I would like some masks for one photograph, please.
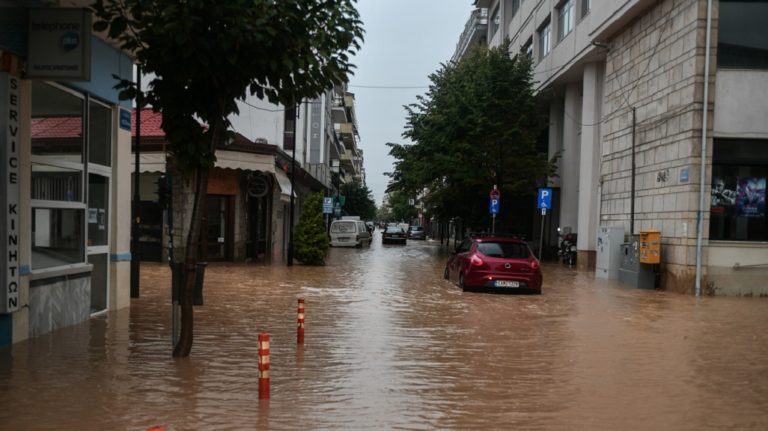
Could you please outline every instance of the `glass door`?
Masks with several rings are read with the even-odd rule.
[[[232,241],[230,224],[231,214],[231,199],[229,196],[217,195],[209,195],[207,200],[206,221],[207,225],[205,243],[204,247],[205,251],[205,258],[209,260],[226,260],[230,259],[230,250]]]

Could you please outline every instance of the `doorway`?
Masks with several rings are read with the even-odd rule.
[[[203,240],[204,259],[211,261],[231,261],[233,252],[233,228],[234,223],[233,216],[233,200],[231,196],[221,195],[208,195],[206,209],[206,234]]]

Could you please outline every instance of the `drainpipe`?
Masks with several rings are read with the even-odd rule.
[[[708,120],[708,103],[709,73],[711,38],[711,22],[712,0],[707,0],[707,17],[706,34],[705,57],[704,73],[703,110],[701,153],[700,162],[700,184],[699,207],[697,218],[696,268],[695,283],[695,297],[701,296],[702,260],[703,225],[705,202],[705,184],[707,144]]]
[[[133,212],[131,251],[130,280],[130,298],[136,298],[140,297],[140,242],[141,205],[140,194],[140,164],[141,118],[142,100],[141,78],[142,70],[139,64],[136,68],[137,78],[136,84],[138,90],[136,98],[136,114],[135,119],[136,137],[134,143],[135,166],[134,181]]]

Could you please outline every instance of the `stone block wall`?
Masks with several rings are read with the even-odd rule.
[[[692,292],[694,287],[697,216],[699,195],[706,17],[706,2],[702,0],[665,0],[652,6],[609,41],[604,92],[604,119],[601,144],[601,175],[602,187],[600,225],[624,226],[625,232],[630,232],[633,112],[634,108],[635,196],[634,234],[643,229],[659,229],[662,233],[662,287],[673,291]],[[711,169],[711,139],[707,158],[707,172]],[[705,238],[708,231],[708,212],[704,221]]]

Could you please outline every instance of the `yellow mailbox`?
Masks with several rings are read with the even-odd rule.
[[[640,262],[647,264],[660,264],[661,248],[661,232],[658,230],[649,229],[640,231]]]

